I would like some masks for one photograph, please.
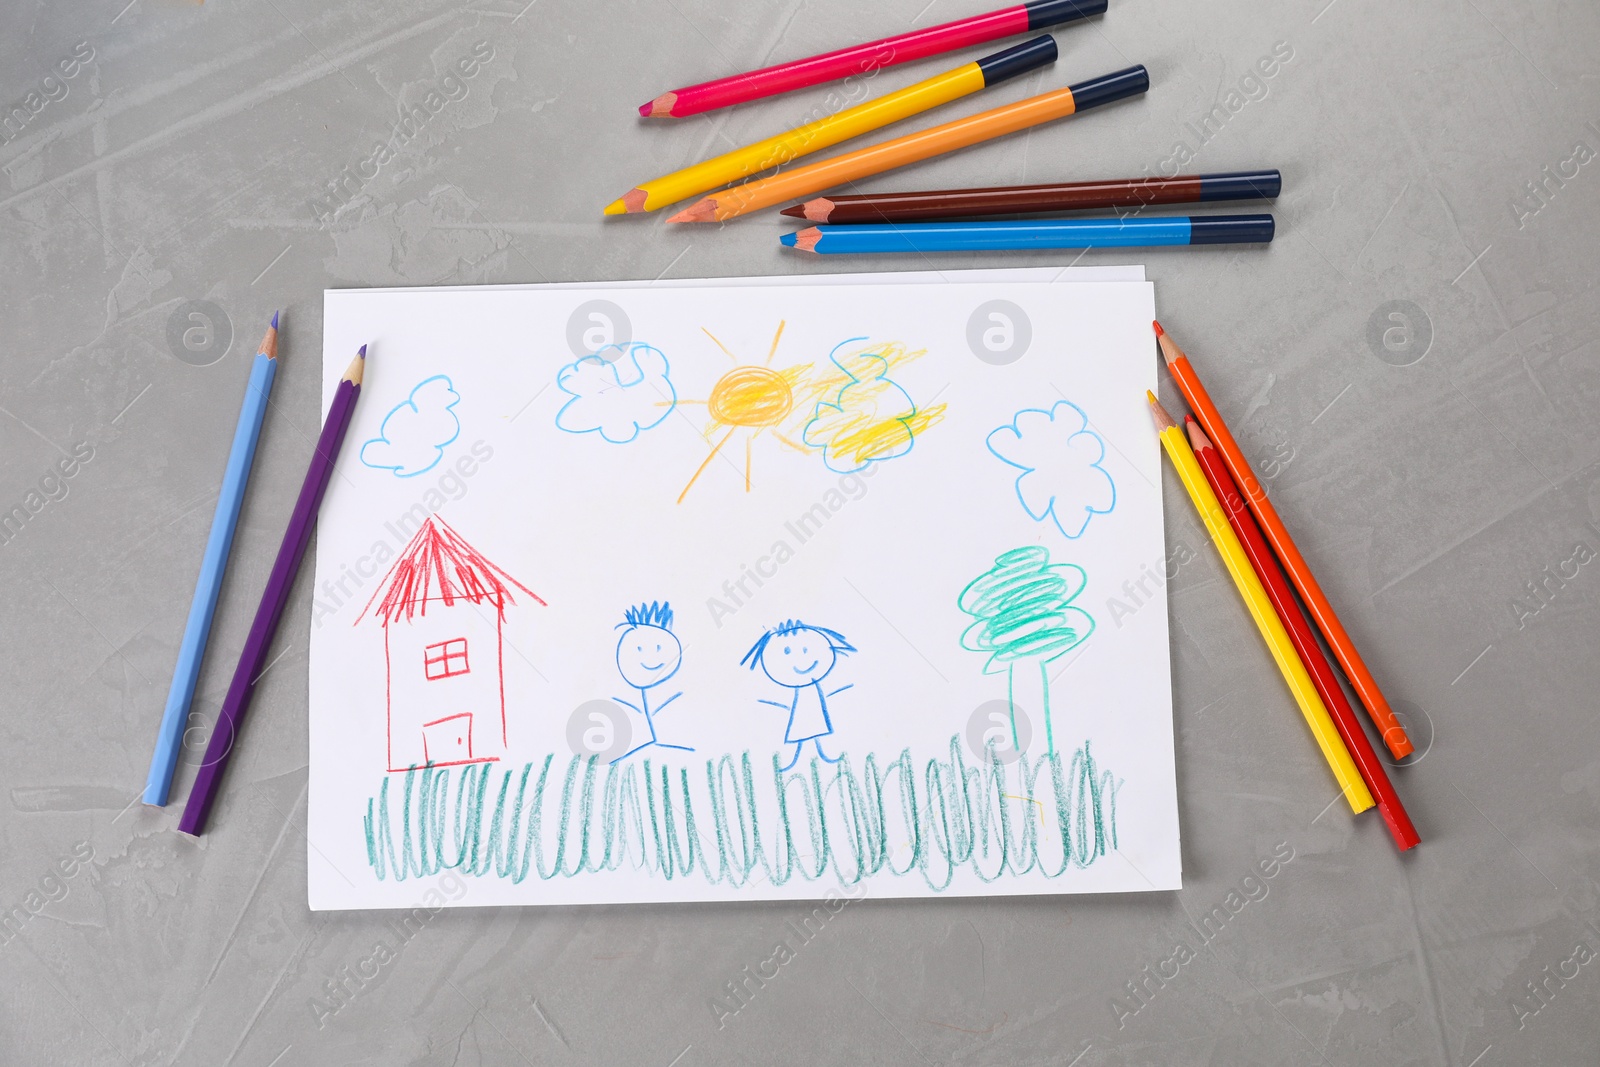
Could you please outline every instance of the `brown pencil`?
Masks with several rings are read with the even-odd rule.
[[[852,195],[818,198],[782,210],[783,215],[821,223],[843,224],[961,218],[977,216],[1219,201],[1275,198],[1281,190],[1281,173],[1275,169],[1174,177],[1151,177],[1020,186]]]

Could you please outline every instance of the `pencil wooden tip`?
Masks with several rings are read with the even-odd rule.
[[[699,201],[690,207],[670,217],[667,221],[671,223],[701,223],[714,221],[714,217],[717,206],[715,198],[708,197]]]
[[[278,313],[275,312],[271,323],[264,335],[261,343],[258,352],[270,359],[276,359],[278,350]]]
[[[609,204],[604,210],[605,216],[645,212],[648,195],[646,191],[636,187],[630,190],[621,197]]]
[[[826,198],[817,198],[800,205],[803,209],[803,217],[813,222],[826,223],[836,203]]]
[[[348,367],[342,379],[359,386],[363,382],[365,360],[368,346],[364,344],[359,350],[357,354]]]
[[[641,117],[672,117],[672,109],[676,100],[676,93],[669,92],[661,95],[651,101],[639,106],[638,110]]]
[[[814,252],[822,236],[820,229],[814,226],[800,230],[789,236],[793,236],[793,246],[801,251]]]
[[[1185,414],[1185,425],[1190,441],[1197,452],[1214,446],[1192,414]]]
[[[1159,322],[1153,320],[1153,328],[1157,338],[1158,347],[1165,362],[1170,365],[1183,356],[1183,352],[1175,343],[1161,326]]]
[[[1176,426],[1170,415],[1161,404],[1153,392],[1147,390],[1147,400],[1151,410],[1152,416],[1156,423],[1159,430],[1163,431]]]

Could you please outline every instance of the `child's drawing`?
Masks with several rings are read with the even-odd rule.
[[[736,366],[719,376],[706,400],[683,400],[685,404],[706,405],[710,419],[704,434],[708,442],[717,437],[709,453],[692,475],[677,499],[680,504],[713,460],[741,428],[745,430],[743,470],[746,493],[751,489],[752,450],[755,439],[766,431],[786,445],[803,452],[806,448],[784,434],[780,429],[795,413],[798,401],[809,394],[810,364],[801,364],[778,370],[771,368],[786,324],[780,319],[763,364],[743,363],[710,331],[702,327],[702,331]]]
[[[668,362],[663,352],[647,344],[637,342],[621,345],[609,345],[560,369],[556,385],[571,397],[556,414],[556,426],[573,434],[598,432],[605,441],[615,444],[630,443],[642,432],[657,426],[672,412],[677,400]]]
[[[386,573],[356,621],[357,625],[370,613],[383,623],[386,661],[387,769],[395,772],[422,765],[442,766],[499,760],[507,745],[503,665],[503,626],[516,589],[543,607],[546,602],[484,557],[435,514],[426,520]]]
[[[456,440],[460,432],[460,423],[453,410],[461,399],[448,376],[436,375],[424,380],[412,389],[408,398],[389,411],[382,422],[378,436],[363,443],[359,454],[361,462],[369,467],[391,471],[396,477],[409,478],[429,471],[438,464],[447,446]]]
[[[988,448],[996,457],[1023,472],[1016,477],[1016,494],[1025,512],[1036,522],[1050,520],[1067,539],[1080,538],[1094,515],[1111,513],[1116,503],[1116,487],[1109,473],[1100,465],[1106,454],[1103,440],[1089,428],[1086,414],[1074,404],[1062,399],[1048,410],[1028,409],[1018,412],[1012,422],[993,431],[986,437]]]
[[[616,665],[624,681],[638,692],[638,704],[619,698],[612,698],[644,717],[650,739],[611,761],[615,764],[650,746],[683,751],[695,751],[691,747],[659,741],[654,717],[681,694],[680,690],[651,707],[650,692],[674,677],[682,665],[682,645],[672,631],[673,614],[668,602],[652,602],[627,609],[623,622],[617,626],[623,630],[616,648]]]
[[[1000,554],[992,568],[967,585],[959,595],[958,607],[976,620],[961,635],[961,645],[968,650],[990,653],[984,673],[1006,671],[1012,714],[1013,745],[1020,747],[1015,720],[1016,667],[1020,662],[1037,665],[1048,755],[1055,753],[1049,698],[1049,663],[1082,643],[1094,631],[1093,617],[1071,603],[1086,587],[1085,570],[1071,563],[1050,564],[1048,549],[1032,545]]]
[[[805,444],[822,450],[828,468],[842,474],[860,471],[870,463],[895,458],[911,451],[917,435],[941,420],[946,406],[942,404],[921,411],[906,391],[888,376],[895,367],[924,356],[926,350],[911,351],[898,342],[861,344],[868,338],[856,337],[837,344],[828,357],[836,370],[817,379],[818,400],[801,436]]]
[[[839,632],[790,619],[764,634],[740,661],[754,671],[758,665],[774,683],[793,691],[788,703],[763,699],[762,703],[787,709],[789,716],[784,742],[795,746],[790,759],[781,770],[786,771],[797,765],[807,740],[811,742],[818,757],[831,764],[841,757],[826,755],[821,746],[821,739],[834,732],[826,700],[852,687],[850,683],[827,691],[821,684],[833,669],[839,656],[857,651]]]

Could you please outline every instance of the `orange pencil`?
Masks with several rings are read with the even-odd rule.
[[[1182,350],[1168,336],[1157,321],[1154,328],[1165,363],[1209,438],[1214,442],[1271,545],[1394,757],[1400,759],[1412,752],[1414,747],[1341,623],[1247,461]]]
[[[667,219],[671,223],[720,222],[794,198],[804,196],[1062,118],[1148,91],[1149,77],[1144,66],[1136,66],[916,132],[726,189],[699,201]]]
[[[1371,794],[1400,851],[1406,851],[1421,840],[1362,728],[1331,667],[1318,644],[1312,626],[1300,608],[1285,577],[1216,448],[1191,415],[1184,418],[1195,455],[1287,633]]]

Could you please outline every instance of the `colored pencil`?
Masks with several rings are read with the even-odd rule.
[[[197,836],[202,834],[251,700],[254,686],[266,664],[266,657],[291,592],[292,585],[310,539],[316,517],[360,393],[366,354],[365,344],[344,373],[334,395],[305,478],[234,675],[218,716],[179,824],[180,831]]]
[[[1105,13],[1107,0],[1032,0],[1026,3],[943,24],[802,59],[681,88],[663,94],[638,108],[641,117],[684,117],[892,66]]]
[[[1281,190],[1281,173],[1275,169],[1172,177],[1151,177],[1017,186],[848,195],[818,198],[783,209],[780,214],[817,223],[843,224],[937,220],[997,215],[1277,198]]]
[[[1297,602],[1290,585],[1217,450],[1191,414],[1186,417],[1186,428],[1197,460],[1251,564],[1332,719],[1398,848],[1403,852],[1417,845],[1421,840],[1319,644],[1314,629]]]
[[[1183,351],[1177,346],[1156,321],[1153,325],[1164,361],[1208,437],[1213,441],[1259,522],[1264,533],[1393,756],[1398,759],[1412,753],[1413,746],[1296,545]]]
[[[183,635],[143,795],[145,804],[164,806],[168,800],[183,737],[253,461],[277,368],[278,318],[276,311],[252,364],[223,479]]]
[[[762,208],[1078,113],[1084,110],[1147,91],[1150,82],[1145,67],[1137,66],[1036,96],[732,188],[702,200],[670,218],[668,222],[700,222],[723,221]]]
[[[1165,450],[1223,560],[1226,567],[1292,693],[1352,811],[1358,813],[1373,806],[1374,801],[1317,692],[1312,681],[1245,554],[1182,431],[1174,423],[1152,393],[1146,395]]]
[[[605,208],[605,215],[650,211],[718,187],[915,115],[1053,62],[1058,55],[1054,38],[1045,35],[919,82],[908,87],[635,187]]]
[[[779,237],[782,245],[820,254],[934,252],[997,250],[1175,246],[1271,242],[1274,230],[1273,215],[1246,215],[1138,217],[1099,219],[1049,219],[1012,221],[924,222],[814,226]]]

